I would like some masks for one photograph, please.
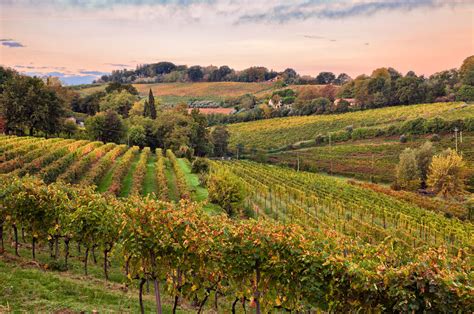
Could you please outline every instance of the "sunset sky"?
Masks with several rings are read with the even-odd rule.
[[[138,64],[166,61],[190,65],[228,65],[238,70],[255,65],[260,65],[279,71],[291,66],[301,74],[317,75],[320,71],[345,72],[352,76],[364,73],[370,74],[375,67],[391,66],[404,73],[410,70],[427,75],[441,70],[458,67],[467,56],[474,54],[474,1],[402,0],[375,1],[355,0],[350,1],[308,0],[304,1],[272,0],[100,0],[92,1],[70,0],[0,0],[0,64],[14,68],[23,73],[61,76],[68,83],[90,82],[102,73],[123,68],[134,68]]]

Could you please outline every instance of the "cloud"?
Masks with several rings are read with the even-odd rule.
[[[303,37],[308,39],[323,40],[327,40],[332,42],[336,42],[337,41],[336,39],[332,39],[327,37],[315,35],[303,35]]]
[[[280,4],[272,7],[263,12],[247,14],[241,15],[237,20],[236,24],[263,22],[270,22],[285,23],[295,20],[322,19],[341,19],[362,16],[370,16],[380,12],[397,11],[409,11],[419,9],[431,9],[449,5],[454,6],[467,3],[460,1],[456,1],[448,2],[440,0],[403,0],[371,1],[366,0],[362,1],[352,1],[346,0],[329,2],[321,0],[310,0],[303,2],[299,2],[288,4]]]
[[[105,63],[105,65],[108,65],[116,67],[122,67],[122,68],[126,67],[130,67],[132,65],[127,64],[113,63]]]
[[[2,45],[11,48],[18,48],[25,47],[24,45],[19,42],[9,39],[2,39],[0,41]]]
[[[94,71],[84,70],[80,70],[79,73],[82,74],[98,76],[100,76],[104,75],[109,74],[108,72]]]

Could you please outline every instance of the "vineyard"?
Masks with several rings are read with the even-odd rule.
[[[332,132],[333,139],[348,140],[357,136],[363,138],[367,136],[374,137],[385,134],[395,133],[406,121],[418,118],[430,119],[441,118],[446,121],[474,119],[474,105],[468,105],[461,103],[435,103],[418,105],[391,107],[331,115],[322,115],[298,117],[277,118],[229,125],[231,136],[230,144],[235,148],[239,144],[243,144],[246,150],[257,149],[280,149],[286,146],[296,144],[302,141],[309,141],[314,142],[318,135],[326,135]],[[345,130],[349,127],[354,131],[349,135]]]
[[[125,284],[137,295],[140,308],[150,309],[150,298],[146,299],[145,287],[151,285],[158,312],[172,305],[174,313],[179,307],[190,306],[199,312],[209,309],[219,312],[232,312],[253,309],[258,313],[284,310],[291,311],[319,310],[344,312],[356,309],[362,311],[472,311],[472,255],[474,226],[466,218],[466,208],[437,200],[394,193],[381,187],[247,161],[211,161],[211,174],[223,169],[243,183],[247,194],[243,206],[256,217],[249,219],[231,219],[221,211],[207,211],[207,191],[190,171],[189,161],[177,157],[169,150],[142,148],[80,140],[1,136],[0,141],[0,250],[15,258],[38,260],[65,270],[81,265],[84,281],[97,280],[98,265],[102,265],[102,277],[108,281]]]
[[[407,148],[419,148],[425,141],[429,141],[431,137],[422,137],[408,141],[407,143],[401,143],[397,137],[367,140],[353,141],[339,143],[329,146],[329,145],[277,152],[268,155],[268,162],[289,166],[296,169],[298,166],[298,160],[300,169],[316,172],[323,172],[351,177],[358,179],[371,180],[378,182],[393,182],[395,178],[395,168],[399,161],[399,157],[402,151]],[[459,151],[463,154],[464,159],[468,162],[469,167],[474,172],[474,137],[472,132],[463,134],[463,142],[458,144]],[[433,142],[435,153],[438,153],[447,148],[455,148],[455,138],[450,134],[443,136],[439,142]],[[387,171],[387,169],[393,169],[393,171]]]
[[[307,228],[332,230],[347,235],[366,243],[376,244],[387,238],[397,239],[397,244],[408,250],[420,251],[441,245],[447,246],[450,252],[456,254],[461,248],[472,254],[474,242],[472,237],[474,226],[469,222],[463,222],[457,219],[449,219],[438,213],[430,212],[409,202],[393,198],[385,194],[348,183],[342,180],[317,174],[307,173],[249,162],[223,162],[214,166],[227,168],[243,180],[250,194],[247,206],[254,208],[260,215],[267,216],[279,221],[301,224]],[[452,211],[464,211],[457,208]],[[464,212],[457,215],[468,215]]]
[[[166,158],[161,150],[157,150],[156,154],[151,152],[148,147],[141,150],[137,147],[129,148],[125,145],[119,145],[108,143],[71,140],[58,138],[48,139],[21,137],[10,137],[2,136],[0,140],[0,174],[11,174],[19,176],[34,175],[40,178],[46,183],[50,183],[58,181],[78,185],[95,185],[98,192],[105,192],[122,197],[127,197],[131,195],[142,196],[149,195],[160,199],[177,201],[181,198],[190,198],[188,187],[184,181],[183,171],[186,165],[179,165],[178,160],[171,151],[166,151]],[[170,184],[176,184],[177,195],[168,195]],[[164,175],[165,170],[170,174],[168,180]],[[152,167],[146,166],[153,163]]]

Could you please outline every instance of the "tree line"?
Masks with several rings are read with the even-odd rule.
[[[405,76],[393,68],[381,68],[374,70],[370,76],[360,75],[353,80],[349,79],[341,86],[337,86],[329,79],[324,81],[326,85],[322,89],[308,86],[297,91],[291,88],[279,89],[275,91],[268,97],[259,99],[251,95],[245,95],[229,102],[226,106],[232,106],[236,109],[236,113],[231,115],[214,114],[209,117],[210,124],[225,124],[251,121],[279,117],[316,115],[325,114],[341,113],[393,106],[426,103],[461,101],[470,102],[474,101],[474,55],[466,58],[459,69],[452,69],[436,73],[428,77],[419,76],[410,70]]]
[[[109,75],[104,75],[95,82],[100,83],[116,82],[121,83],[156,83],[179,82],[262,82],[277,79],[286,84],[332,84],[341,85],[347,82],[351,79],[348,74],[342,73],[337,76],[331,72],[322,72],[314,77],[307,75],[300,75],[293,68],[288,68],[281,72],[274,71],[262,66],[253,66],[240,71],[233,69],[226,65],[220,66],[202,66],[196,65],[188,67],[187,65],[177,65],[167,61],[150,64],[138,65],[135,70],[115,70]]]

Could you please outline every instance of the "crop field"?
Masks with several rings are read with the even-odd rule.
[[[378,138],[369,140],[351,141],[337,143],[331,146],[327,145],[300,149],[283,151],[269,154],[268,161],[274,163],[288,166],[296,169],[299,161],[300,169],[315,172],[323,172],[366,180],[372,180],[378,182],[393,182],[396,174],[395,169],[399,161],[400,153],[407,148],[419,148],[425,141],[429,141],[430,137],[421,137],[412,139],[406,143],[400,143],[398,137],[386,138]],[[472,133],[463,134],[463,142],[458,142],[458,148],[467,162],[472,176],[474,176],[474,137]],[[433,143],[435,153],[438,153],[447,148],[455,149],[455,140],[452,134],[441,136],[441,141]]]
[[[177,201],[181,198],[195,197],[188,190],[188,185],[183,180],[183,171],[188,171],[188,165],[180,162],[171,151],[163,152],[159,149],[153,154],[148,147],[141,150],[137,147],[129,148],[125,145],[117,145],[112,143],[104,144],[100,142],[80,141],[55,138],[49,139],[1,136],[0,141],[0,174],[11,174],[20,176],[31,175],[37,176],[47,183],[58,181],[82,186],[89,185],[95,185],[98,192],[108,192],[116,196],[125,197],[133,195],[144,196],[149,195],[164,200]],[[168,193],[168,185],[173,185],[172,189],[177,191],[176,195]],[[165,171],[168,175],[168,179],[164,176]]]
[[[346,127],[350,126],[354,129],[359,128],[366,128],[373,129],[395,127],[401,126],[405,121],[417,118],[423,118],[427,119],[439,117],[447,121],[461,119],[474,118],[474,105],[469,105],[462,103],[436,103],[405,106],[389,107],[377,109],[339,114],[279,118],[228,125],[231,136],[230,144],[234,147],[238,144],[244,144],[245,148],[249,149],[253,147],[259,149],[276,149],[303,141],[313,140],[320,134],[324,135],[330,132],[344,131]]]
[[[454,218],[446,218],[443,214],[427,210],[411,202],[382,193],[357,185],[348,183],[344,180],[317,174],[302,172],[245,161],[239,162],[217,162],[215,166],[227,169],[243,180],[251,196],[247,200],[247,206],[254,209],[258,214],[281,221],[297,223],[307,228],[323,229],[335,231],[347,235],[364,243],[376,244],[389,237],[396,240],[397,244],[409,251],[419,252],[433,246],[446,245],[454,255],[462,248],[467,249],[471,255],[474,243],[472,236],[474,227],[471,222],[464,222]],[[466,216],[467,209],[448,204],[447,210],[456,216]]]

